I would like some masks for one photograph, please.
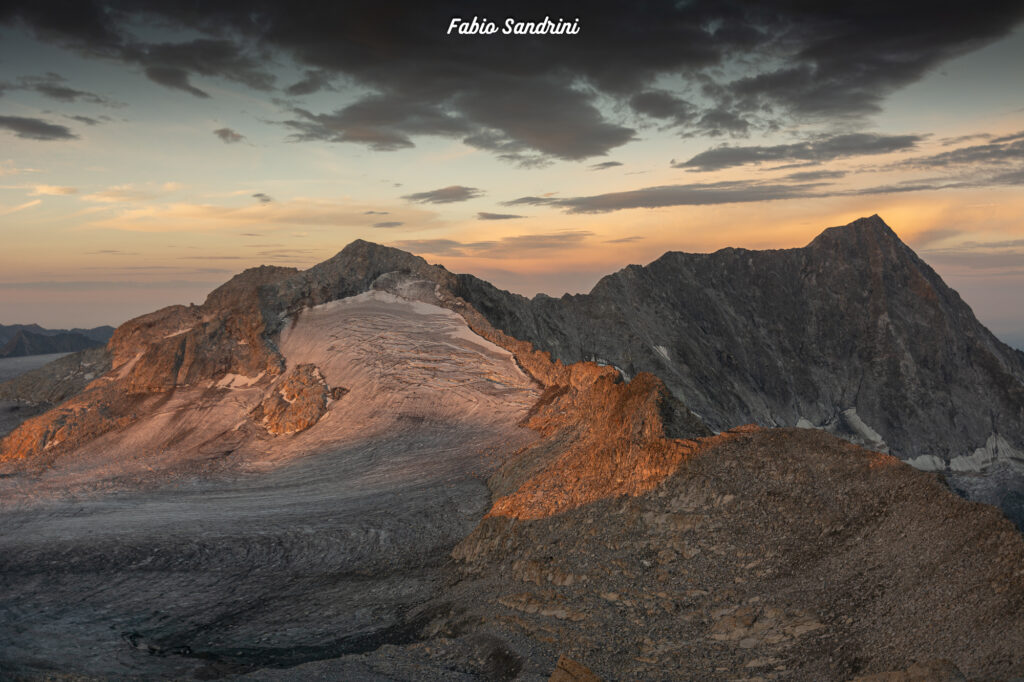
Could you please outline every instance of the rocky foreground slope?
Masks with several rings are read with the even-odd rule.
[[[1008,680],[1024,674],[1024,540],[998,510],[954,496],[935,473],[918,472],[895,459],[812,429],[729,428],[716,435],[657,375],[588,362],[566,364],[493,323],[497,313],[466,292],[471,282],[395,249],[359,242],[305,273],[276,267],[248,270],[214,292],[202,306],[170,307],[121,326],[107,347],[111,368],[51,411],[27,421],[0,443],[0,675],[14,679],[44,679],[57,672],[93,678],[414,679],[563,679],[853,679],[908,669],[938,679]],[[840,229],[861,235],[862,223]]]

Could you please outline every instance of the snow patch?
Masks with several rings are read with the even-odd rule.
[[[946,470],[946,465],[945,461],[938,457],[933,455],[922,455],[912,459],[903,460],[912,467],[919,470],[931,472],[942,471]]]
[[[1024,464],[1024,453],[1012,447],[1006,439],[994,432],[987,440],[985,446],[977,448],[973,454],[956,457],[949,462],[949,470],[956,472],[981,472],[1000,462],[1006,462],[1010,463],[1015,461],[1020,464]]]
[[[253,377],[235,374],[227,374],[214,385],[218,388],[223,388],[232,389],[249,387],[255,384],[264,376],[265,372],[260,372],[257,376]]]
[[[594,355],[584,358],[585,360],[593,362],[599,366],[610,366],[618,372],[625,383],[629,383],[630,379],[629,374],[615,364],[604,359],[599,356]]]
[[[120,379],[125,377],[137,363],[142,356],[143,352],[139,352],[130,360],[116,368],[117,374],[111,379]]]
[[[884,453],[888,453],[888,447],[885,443],[881,435],[879,434],[862,420],[857,413],[855,408],[852,407],[842,412],[843,418],[848,428],[861,438],[873,448]]]

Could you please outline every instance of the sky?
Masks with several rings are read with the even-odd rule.
[[[877,213],[969,303],[983,323],[1010,345],[1024,345],[1024,3],[925,3],[659,2],[517,3],[255,2],[15,2],[0,3],[0,324],[37,322],[51,328],[116,324],[168,304],[196,302],[236,272],[262,263],[308,268],[359,238],[401,248],[525,295],[587,292],[599,278],[632,263],[646,264],[669,250],[708,252],[729,246],[756,249],[802,247],[825,228]],[[544,22],[577,24],[578,34],[502,34],[506,22]],[[448,33],[453,19],[496,23],[492,35]]]

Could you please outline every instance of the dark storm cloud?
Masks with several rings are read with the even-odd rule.
[[[513,214],[505,214],[485,212],[477,212],[477,220],[503,220],[523,218],[525,216]]]
[[[42,76],[26,76],[19,78],[17,86],[8,86],[8,89],[16,89],[33,91],[55,100],[69,103],[74,102],[82,102],[115,107],[121,105],[117,102],[93,93],[69,87],[65,78],[53,72],[49,72]]]
[[[742,1],[701,0],[633,4],[600,0],[585,5],[529,0],[515,4],[516,17],[580,17],[582,32],[572,38],[447,36],[444,31],[453,16],[470,17],[484,12],[478,3],[410,4],[398,10],[387,2],[361,1],[300,6],[260,0],[252,3],[92,0],[64,3],[17,0],[0,8],[0,23],[25,23],[40,39],[57,42],[88,56],[119,60],[140,68],[158,83],[200,97],[208,94],[196,77],[222,77],[262,91],[275,86],[266,58],[295,61],[306,75],[285,89],[291,95],[310,94],[337,78],[367,93],[360,102],[335,112],[297,111],[287,123],[298,139],[352,142],[385,151],[414,145],[416,136],[437,135],[465,140],[518,165],[541,166],[553,159],[576,160],[599,156],[634,138],[634,131],[611,114],[617,103],[686,135],[698,133],[742,135],[754,130],[772,130],[792,119],[849,123],[878,110],[883,99],[946,61],[1009,34],[1024,15],[1024,4],[1014,0],[978,4],[922,2],[874,4],[793,3],[786,0]],[[139,42],[137,28],[181,29],[202,37],[179,43]],[[405,117],[396,105],[412,101],[422,108]],[[389,112],[382,122],[364,114],[367,109]],[[667,82],[680,83],[679,92],[656,88]]]
[[[509,256],[549,251],[556,251],[577,246],[595,233],[587,231],[567,231],[558,233],[517,235],[491,241],[463,242],[447,239],[417,240],[396,241],[395,246],[416,253],[425,253],[441,256],[511,257]]]
[[[383,222],[379,222],[372,225],[375,228],[393,228],[398,227],[403,225],[404,223],[400,221],[385,221]]]
[[[316,114],[298,107],[291,109],[297,118],[284,121],[284,125],[294,130],[293,139],[305,141],[312,140],[361,143],[380,151],[391,151],[415,146],[409,136],[415,134],[459,136],[472,130],[462,118],[448,113],[437,107],[401,97],[385,96],[375,96],[366,98],[330,114]]]
[[[238,143],[245,140],[245,136],[228,127],[224,127],[213,131],[213,134],[220,138],[224,143],[229,144]]]
[[[752,123],[738,113],[724,108],[712,109],[703,113],[698,122],[698,127],[700,131],[713,136],[721,136],[726,134],[737,135],[744,135],[749,132]]]
[[[669,119],[676,125],[685,125],[691,123],[697,116],[698,108],[689,102],[681,99],[664,90],[648,90],[633,95],[630,100],[630,105],[634,111],[652,118],[663,119]]]
[[[608,161],[604,162],[593,164],[589,167],[591,171],[592,170],[604,170],[624,165],[620,162],[614,161]]]
[[[147,67],[147,76],[151,67],[187,74],[191,74],[209,77],[219,77],[238,82],[258,90],[271,90],[275,78],[265,70],[263,57],[268,56],[257,51],[250,51],[229,40],[202,38],[178,43],[168,43],[130,44],[123,50],[124,58]]]
[[[261,193],[256,193],[252,194],[252,198],[257,199],[261,203],[270,203],[274,200],[270,196],[264,193],[260,192]]]
[[[673,167],[700,171],[710,171],[766,161],[811,161],[817,163],[850,156],[882,154],[913,148],[924,138],[919,135],[906,135],[890,136],[867,133],[852,133],[819,138],[796,143],[770,146],[723,146],[704,151],[684,162],[673,163]]]
[[[5,129],[11,131],[19,138],[38,140],[62,140],[77,139],[77,135],[73,134],[67,127],[50,123],[38,118],[13,116],[0,116],[0,129]]]
[[[154,82],[169,88],[181,90],[200,98],[210,98],[209,94],[202,90],[194,86],[190,83],[188,71],[177,67],[155,66],[145,68],[145,73],[148,78]]]
[[[483,191],[476,188],[455,185],[442,188],[403,196],[402,198],[411,201],[421,203],[450,203],[466,201],[484,195]]]
[[[302,79],[286,88],[284,93],[294,96],[301,96],[311,94],[326,89],[333,89],[331,86],[332,75],[328,72],[323,70],[312,70],[306,70]]]
[[[491,90],[462,92],[455,98],[455,106],[467,119],[492,131],[501,131],[501,136],[489,144],[482,142],[481,138],[469,138],[465,142],[485,149],[517,151],[534,150],[550,156],[568,160],[578,160],[600,155],[633,139],[634,130],[607,121],[592,102],[593,95],[564,86],[559,80],[539,79],[527,83],[512,79],[501,79],[505,83],[490,83],[498,86]]]

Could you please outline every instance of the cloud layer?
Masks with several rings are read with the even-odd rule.
[[[600,156],[636,138],[644,124],[672,128],[682,135],[744,135],[755,130],[775,130],[794,121],[830,122],[850,126],[875,111],[890,93],[915,81],[945,61],[1007,35],[1024,17],[1024,4],[1009,0],[978,6],[912,2],[840,12],[830,5],[702,0],[633,4],[601,0],[584,5],[527,0],[515,6],[517,17],[580,17],[581,33],[570,40],[520,36],[447,36],[444,29],[453,16],[471,17],[485,11],[478,3],[408,4],[398,16],[387,2],[309,3],[300,8],[266,0],[240,5],[222,0],[187,5],[153,0],[128,3],[82,0],[54,11],[45,3],[16,0],[0,9],[0,24],[26,24],[38,37],[73,49],[86,56],[120,61],[138,69],[154,82],[198,98],[209,98],[208,79],[224,79],[257,90],[299,98],[346,82],[364,93],[356,101],[326,112],[290,103],[282,123],[297,140],[355,143],[386,152],[411,147],[421,135],[455,138],[525,167]],[[902,149],[914,141],[839,137],[829,140],[732,151],[711,150],[684,163],[703,170],[765,160],[837,158],[848,147]],[[47,76],[25,85],[64,101],[100,101]],[[291,59],[303,73],[300,80],[281,85],[268,66],[280,59]],[[134,28],[144,21],[167,28],[141,40]],[[664,75],[681,85],[666,90]]]

